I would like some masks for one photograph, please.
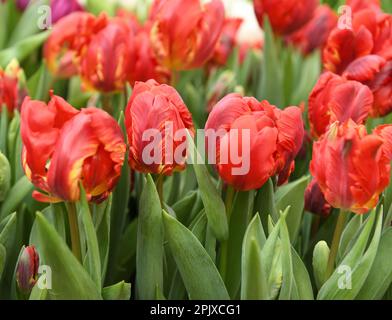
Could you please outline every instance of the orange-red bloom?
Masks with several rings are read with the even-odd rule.
[[[378,0],[347,0],[346,3],[346,5],[350,6],[353,12],[357,12],[366,9],[371,9],[375,11],[376,12],[380,12],[381,10],[380,5],[380,1]]]
[[[130,82],[132,86],[136,81],[145,81],[153,79],[160,83],[166,83],[170,82],[170,76],[171,78],[170,70],[159,64],[155,57],[152,47],[150,36],[150,27],[151,26],[147,25],[140,28],[139,29],[136,34],[134,47],[136,51],[135,61],[134,63],[132,72],[128,75],[130,75],[129,83]]]
[[[80,61],[80,54],[83,52],[93,36],[100,30],[106,26],[107,22],[107,18],[104,14],[97,18],[91,14],[86,12],[75,12],[65,17],[54,26],[52,32],[45,45],[44,50],[44,56],[47,62],[49,70],[58,77],[64,78],[68,78],[78,73]]]
[[[320,5],[316,10],[311,20],[301,28],[297,31],[290,35],[287,39],[288,42],[293,44],[299,48],[304,54],[309,54],[314,50],[318,48],[322,48],[325,44],[328,38],[330,32],[333,30],[337,23],[337,15],[329,6],[325,5]]]
[[[392,109],[392,101],[391,97],[392,89],[392,83],[391,81],[392,73],[390,61],[392,61],[392,16],[378,12],[373,9],[358,10],[354,15],[352,29],[347,29],[341,30],[337,28],[331,34],[323,53],[323,60],[325,69],[344,76],[348,79],[359,81],[368,86],[372,91],[374,95],[374,104],[372,109],[370,115],[374,117],[382,116],[388,114]]]
[[[256,15],[261,26],[263,26],[263,19],[264,15],[268,16],[271,26],[275,33],[283,35],[287,35],[296,31],[306,24],[307,22],[311,20],[313,14],[317,6],[318,2],[317,0],[254,0],[254,6]]]
[[[0,69],[0,113],[2,110],[2,106],[5,105],[8,110],[8,112],[11,116],[15,109],[20,109],[21,104],[26,94],[24,74],[17,61],[13,59],[6,68],[5,70]]]
[[[107,26],[97,33],[91,40],[86,50],[81,56],[81,75],[85,90],[94,90],[107,93],[111,92],[120,91],[124,88],[130,73],[131,73],[135,58],[134,39],[134,34],[128,23],[121,18],[117,18],[109,22]]]
[[[152,22],[151,39],[155,55],[159,62],[171,70],[183,70],[197,68],[203,65],[212,55],[222,30],[224,19],[224,8],[221,0],[213,0],[206,4],[202,5],[199,0],[155,0],[151,12],[150,18]]]
[[[26,175],[41,192],[34,191],[33,195],[38,201],[48,202],[69,201],[74,202],[79,200],[80,196],[79,184],[82,184],[90,201],[100,201],[105,199],[113,188],[120,175],[126,148],[121,130],[116,121],[105,112],[100,109],[90,107],[79,111],[75,109],[60,97],[53,95],[48,105],[40,101],[34,101],[27,97],[22,105],[21,118],[21,133],[23,145],[22,162]]]
[[[304,133],[301,109],[297,107],[291,107],[281,110],[270,104],[266,101],[258,102],[255,98],[243,97],[238,94],[229,94],[220,101],[212,110],[206,123],[207,147],[209,155],[213,152],[214,145],[216,145],[216,167],[221,178],[227,183],[240,190],[258,189],[273,175],[279,175],[279,184],[285,183],[294,167],[294,159],[301,147]],[[216,134],[216,141],[211,141],[208,130],[213,130]],[[248,166],[247,172],[236,174],[234,169],[246,168]],[[239,159],[232,159],[232,149]],[[221,130],[224,135],[219,135]]]
[[[125,118],[129,144],[130,148],[129,161],[131,168],[140,172],[170,175],[175,171],[181,170],[185,168],[185,157],[179,160],[176,156],[176,153],[186,140],[186,135],[181,135],[186,128],[193,135],[194,129],[191,114],[178,93],[173,87],[166,85],[159,85],[155,80],[150,80],[146,82],[136,82],[134,88],[133,92],[126,109]],[[178,132],[181,136],[176,136]]]
[[[377,203],[380,194],[389,183],[390,171],[390,158],[387,157],[384,151],[384,139],[376,134],[367,134],[365,126],[356,124],[351,119],[345,123],[341,125],[337,123],[333,124],[325,135],[318,141],[314,143],[313,152],[313,157],[310,166],[310,171],[312,175],[317,182],[326,199],[333,207],[351,211],[360,214],[365,213],[374,207]]]
[[[309,97],[308,110],[308,114],[312,136],[317,139],[327,131],[329,125],[337,121],[342,123],[350,119],[359,124],[364,123],[368,116],[373,104],[373,96],[371,90],[366,86],[356,81],[350,81],[342,77],[329,72],[325,72],[320,77]]]

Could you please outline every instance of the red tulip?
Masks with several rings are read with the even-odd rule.
[[[370,115],[376,117],[385,115],[392,111],[392,103],[391,94],[392,90],[391,77],[391,64],[387,61],[392,61],[392,16],[381,13],[377,13],[373,10],[360,10],[354,14],[353,24],[353,28],[344,30],[336,29],[331,33],[323,53],[324,68],[337,74],[341,74],[347,79],[359,81],[368,86],[372,90],[374,97],[374,103]]]
[[[41,192],[34,191],[33,195],[37,200],[45,202],[78,201],[80,197],[79,183],[82,183],[89,201],[101,201],[109,195],[120,175],[126,147],[124,143],[122,133],[116,121],[102,110],[91,107],[79,111],[75,109],[60,97],[53,95],[48,105],[39,101],[34,101],[27,97],[22,105],[21,122],[21,133],[23,145],[22,163],[27,176]]]
[[[357,32],[350,29],[335,29],[331,32],[326,45],[323,51],[323,61],[325,70],[333,72],[338,74],[342,74],[350,64],[356,59],[363,56],[371,54],[373,47],[373,40],[371,32],[365,27],[361,26]]]
[[[264,15],[268,16],[271,26],[275,33],[282,35],[288,35],[298,30],[311,20],[313,14],[316,9],[318,2],[317,0],[253,0],[256,15],[258,19],[260,26],[263,26],[263,19]]]
[[[81,6],[77,0],[51,0],[50,5],[52,13],[52,22],[55,23],[61,19],[62,18],[74,12],[83,11],[84,11],[83,7]]]
[[[329,6],[325,5],[320,5],[316,10],[311,20],[301,28],[297,31],[292,34],[288,37],[287,41],[297,46],[304,54],[308,54],[318,48],[322,48],[325,44],[328,38],[330,32],[333,30],[337,23],[337,16],[334,12]]]
[[[214,53],[210,60],[214,64],[223,66],[226,64],[229,57],[236,43],[236,36],[242,22],[242,19],[236,18],[226,18],[224,24],[222,32],[219,40],[215,48]]]
[[[194,129],[191,115],[180,96],[174,88],[167,85],[159,85],[155,80],[150,80],[146,82],[136,82],[134,88],[132,95],[127,106],[125,116],[128,139],[130,147],[129,163],[132,169],[142,172],[169,175],[185,168],[185,158],[177,159],[176,154],[179,148],[186,140],[186,136],[183,130],[188,129],[193,134]],[[176,138],[177,133],[184,133],[184,135]],[[150,146],[155,147],[152,155]]]
[[[0,113],[2,109],[3,104],[7,107],[9,115],[12,115],[15,109],[20,109],[21,104],[26,94],[24,74],[23,70],[19,66],[18,62],[16,60],[12,60],[4,71],[0,68]]]
[[[45,44],[44,51],[44,56],[47,62],[49,70],[58,77],[64,78],[68,78],[77,74],[78,72],[80,61],[80,54],[83,52],[93,36],[100,30],[105,27],[107,23],[107,19],[104,14],[97,18],[91,14],[86,12],[75,12],[65,17],[55,24],[50,36]]]
[[[330,215],[332,209],[330,204],[326,201],[324,196],[319,186],[315,180],[312,180],[308,186],[305,191],[304,202],[305,210],[311,213],[321,216],[326,217]]]
[[[160,83],[166,83],[170,82],[171,75],[169,70],[163,66],[159,64],[155,57],[152,47],[150,36],[150,26],[144,26],[137,31],[135,41],[135,47],[136,51],[135,62],[133,68],[134,68],[130,74],[130,78],[129,80],[132,85],[134,85],[135,81],[145,81],[153,79]]]
[[[253,98],[243,97],[238,94],[229,94],[220,101],[211,111],[205,127],[207,138],[207,146],[208,154],[216,157],[216,167],[221,178],[227,183],[240,190],[258,189],[273,175],[279,175],[279,184],[285,183],[294,167],[294,159],[301,147],[304,133],[301,110],[297,107],[291,107],[281,110],[271,105],[266,101],[259,102]],[[217,134],[215,141],[211,141],[209,134],[210,129]],[[233,151],[240,159],[233,159],[232,153]],[[214,143],[218,151],[214,152]],[[224,133],[219,135],[220,130]]]
[[[28,246],[23,248],[22,252],[19,258],[16,270],[16,280],[18,288],[21,293],[25,295],[29,295],[32,289],[36,283],[38,279],[39,260],[39,256],[34,246]]]
[[[81,57],[81,76],[85,90],[94,90],[107,93],[123,90],[133,66],[135,60],[134,39],[133,33],[129,25],[122,19],[118,18],[109,22],[107,26],[96,34],[91,40],[86,50]]]
[[[383,151],[385,155],[387,158],[392,160],[392,125],[390,124],[383,124],[385,125],[380,125],[376,127],[373,131],[373,133],[379,136],[383,139],[384,142],[383,147]]]
[[[197,68],[201,66],[210,58],[213,53],[223,27],[224,19],[224,8],[221,0],[213,0],[207,4],[201,5],[199,0],[156,0],[153,5],[150,18],[152,22],[151,39],[155,55],[158,61],[163,65],[172,70],[183,70]]]
[[[364,123],[368,116],[373,104],[373,96],[371,90],[366,86],[356,81],[350,81],[343,78],[330,72],[326,72],[320,76],[317,83],[313,89],[309,97],[308,109],[308,113],[311,131],[313,137],[318,138],[326,132],[330,124],[338,121],[342,123],[350,119],[359,124]]]
[[[377,203],[380,194],[389,183],[390,171],[390,160],[385,155],[383,148],[384,140],[376,134],[367,134],[365,126],[356,124],[352,120],[348,120],[347,122],[341,125],[337,123],[333,124],[325,135],[318,141],[314,143],[313,152],[313,157],[310,166],[310,170],[312,175],[317,182],[327,201],[333,207],[351,211],[360,214],[365,213],[374,207]]]
[[[366,9],[371,9],[375,11],[376,12],[380,12],[381,10],[380,5],[380,1],[378,0],[347,0],[346,3],[346,5],[350,6],[353,12],[357,12]]]

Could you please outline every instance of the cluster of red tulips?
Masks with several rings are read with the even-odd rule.
[[[347,0],[339,10],[335,1],[303,0],[237,0],[246,15],[228,10],[231,5],[222,0],[157,0],[135,5],[147,9],[144,16],[120,6],[106,10],[72,1],[14,1],[0,1],[0,9],[8,16],[12,11],[17,20],[5,22],[11,35],[0,35],[0,298],[37,299],[130,299],[229,299],[340,299],[387,298],[392,295],[392,266],[390,262],[392,238],[392,189],[390,185],[392,150],[392,18],[389,5],[377,0]],[[42,5],[50,5],[54,23],[51,29],[31,31],[26,26],[18,27]],[[38,257],[53,270],[53,286],[41,288]],[[353,279],[349,291],[339,285],[340,266],[349,266]],[[193,162],[202,153],[208,153],[209,168],[205,160]],[[12,240],[11,231],[22,234]],[[130,283],[136,282],[133,292]]]

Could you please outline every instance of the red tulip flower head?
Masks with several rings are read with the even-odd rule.
[[[193,135],[194,129],[191,114],[178,93],[173,87],[166,85],[160,85],[154,80],[150,80],[146,82],[136,82],[134,88],[133,92],[127,107],[125,116],[128,139],[130,148],[129,163],[132,169],[142,172],[169,175],[185,168],[185,156],[176,157],[176,153],[186,140],[186,129]]]
[[[220,101],[212,110],[205,126],[207,142],[208,157],[215,156],[217,170],[222,179],[239,190],[259,189],[272,175],[279,175],[278,183],[282,184],[287,180],[294,167],[294,159],[301,147],[304,135],[304,131],[301,110],[297,107],[291,107],[281,110],[265,101],[259,102],[254,98],[244,97],[238,94],[229,94]],[[209,135],[215,133],[214,139]]]
[[[122,19],[118,18],[109,22],[107,26],[98,32],[91,40],[85,51],[81,56],[81,75],[85,89],[98,91],[107,93],[119,91],[123,90],[133,66],[135,58],[134,41],[134,35],[129,25]]]
[[[44,56],[47,62],[49,70],[57,77],[64,78],[72,77],[78,73],[80,66],[80,55],[85,50],[93,35],[106,26],[107,22],[107,18],[104,14],[97,18],[92,14],[85,12],[75,12],[65,17],[60,21],[54,25],[51,34],[45,44],[44,51]]]
[[[336,123],[331,126],[329,130],[321,139],[314,143],[313,152],[313,157],[310,166],[310,170],[312,175],[317,182],[328,203],[335,207],[361,214],[365,213],[374,207],[377,203],[380,194],[389,183],[390,171],[390,159],[384,150],[384,139],[376,134],[367,134],[365,126],[356,124],[351,119],[345,123],[340,125]]]
[[[155,0],[151,12],[152,29],[151,30],[151,39],[156,58],[163,65],[172,70],[183,70],[197,68],[203,65],[212,55],[222,30],[224,22],[224,8],[221,0],[214,0],[202,5],[199,0]]]
[[[320,5],[316,10],[311,20],[307,23],[301,28],[289,36],[287,39],[288,42],[293,44],[299,48],[304,54],[308,54],[315,50],[319,48],[323,48],[328,38],[330,32],[333,30],[337,23],[337,16],[334,12],[329,6],[325,5]]]
[[[324,72],[320,77],[309,97],[308,109],[308,113],[312,137],[317,138],[323,135],[327,130],[329,125],[337,121],[342,123],[350,119],[359,124],[364,123],[368,116],[373,104],[373,96],[371,90],[366,86],[356,81],[350,81],[344,78],[330,72]]]
[[[34,101],[27,97],[22,105],[21,120],[21,133],[23,145],[22,162],[26,175],[41,192],[34,191],[33,195],[38,201],[49,202],[69,201],[74,202],[80,199],[80,189],[79,185],[81,182],[89,200],[98,202],[105,199],[114,187],[120,175],[126,148],[121,130],[116,121],[105,112],[100,109],[89,107],[80,111],[75,109],[60,97],[53,95],[48,105],[40,101]]]
[[[260,26],[263,26],[264,15],[268,16],[271,26],[275,33],[282,35],[287,35],[296,31],[310,21],[317,6],[319,0],[254,0],[254,4],[255,12],[259,22]]]
[[[25,78],[23,70],[21,69],[17,60],[12,60],[4,71],[0,68],[0,113],[4,104],[8,111],[9,115],[12,115],[15,109],[19,109],[26,94],[25,82]]]

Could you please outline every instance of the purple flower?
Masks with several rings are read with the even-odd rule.
[[[83,7],[79,4],[77,0],[51,0],[52,18],[52,22],[55,23],[63,17],[73,12],[79,11],[83,11]]]
[[[29,4],[30,0],[16,0],[16,5],[18,9],[22,11],[26,9]]]

